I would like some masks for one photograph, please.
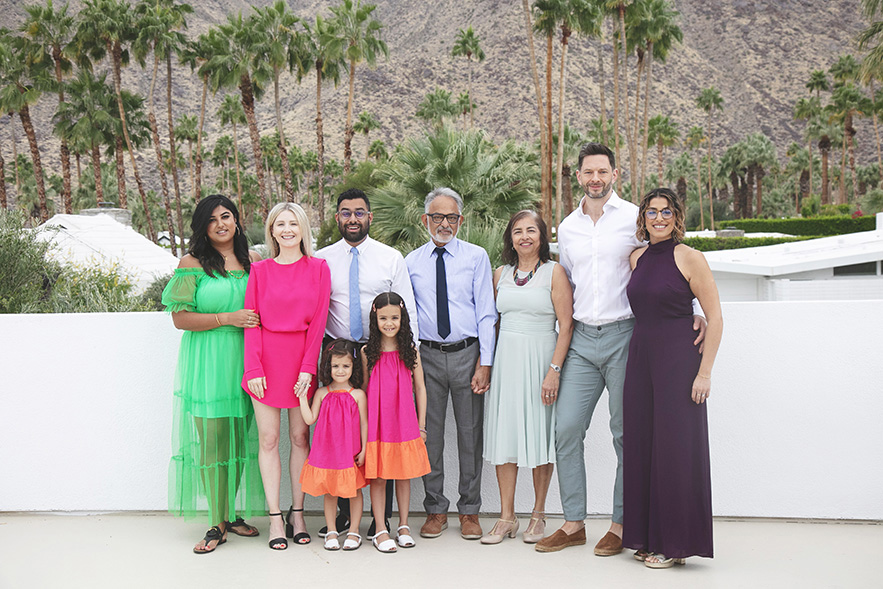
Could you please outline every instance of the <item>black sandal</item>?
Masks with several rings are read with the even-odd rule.
[[[248,524],[240,517],[238,517],[232,522],[227,522],[226,530],[239,536],[248,537],[254,537],[259,536],[259,530],[255,527]],[[236,530],[237,527],[246,529],[250,533],[244,533]]]
[[[291,538],[296,543],[300,545],[305,545],[311,543],[311,535],[307,532],[300,532],[294,535],[294,526],[290,522],[290,517],[292,513],[303,512],[304,508],[294,509],[292,505],[286,516],[285,522],[286,526],[286,537]]]
[[[268,544],[270,549],[277,550],[284,550],[288,548],[288,541],[284,536],[279,538],[275,538],[270,540]],[[278,516],[282,519],[282,512],[276,513],[268,513],[269,517],[273,517]]]
[[[217,547],[226,542],[225,533],[220,530],[219,526],[212,526],[206,533],[204,540],[206,549],[210,542],[217,541],[217,543],[213,548],[204,550],[198,550],[195,546],[192,551],[197,554],[205,554],[213,552]]]

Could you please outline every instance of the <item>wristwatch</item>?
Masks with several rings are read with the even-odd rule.
[[[553,363],[550,363],[550,368],[555,372],[560,374],[561,370],[561,368],[560,366]]]

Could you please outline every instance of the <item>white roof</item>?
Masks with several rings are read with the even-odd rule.
[[[822,269],[883,260],[883,229],[759,247],[713,251],[704,253],[712,271],[772,277]]]
[[[134,285],[136,292],[142,292],[156,277],[172,273],[178,264],[178,259],[167,250],[155,244],[133,229],[104,214],[91,216],[59,214],[49,219],[42,227],[54,227],[59,230],[40,232],[41,237],[52,241],[56,245],[49,254],[61,262],[82,265],[98,264],[108,268],[115,266],[128,276]]]

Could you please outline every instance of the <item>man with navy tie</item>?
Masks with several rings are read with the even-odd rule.
[[[451,188],[436,188],[425,198],[425,213],[421,218],[431,237],[429,242],[409,254],[405,259],[413,286],[420,329],[420,351],[427,391],[426,442],[431,468],[430,474],[424,476],[426,521],[421,529],[421,537],[438,537],[447,527],[448,500],[444,494],[444,462],[445,418],[450,395],[456,424],[459,462],[458,509],[462,538],[479,539],[483,533],[477,519],[481,504],[480,488],[482,468],[484,394],[489,388],[490,369],[494,353],[496,315],[490,262],[485,249],[455,238],[463,220],[463,199]]]

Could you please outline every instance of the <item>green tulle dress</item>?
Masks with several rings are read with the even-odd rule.
[[[244,368],[244,337],[242,328],[224,326],[204,331],[183,331],[174,385],[174,420],[172,434],[173,453],[169,470],[169,510],[172,514],[187,517],[203,516],[207,510],[210,524],[266,513],[264,495],[259,471],[257,434],[251,402],[240,386]],[[210,314],[232,312],[242,309],[248,276],[244,271],[228,271],[228,275],[210,277],[200,268],[178,268],[163,292],[162,302],[171,313],[185,310]]]

